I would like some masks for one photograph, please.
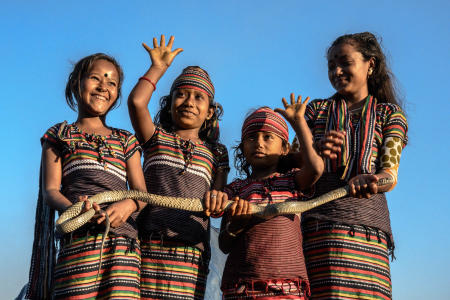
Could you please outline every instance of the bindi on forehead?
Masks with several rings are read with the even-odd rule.
[[[104,77],[108,77],[108,73],[104,73]]]

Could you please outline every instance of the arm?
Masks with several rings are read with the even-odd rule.
[[[307,97],[305,101],[301,102],[301,96],[299,96],[296,102],[294,94],[290,94],[291,102],[289,105],[285,99],[285,98],[282,99],[285,109],[275,109],[278,113],[282,114],[291,125],[295,131],[299,141],[301,152],[293,157],[298,159],[298,163],[296,164],[301,165],[301,169],[296,174],[295,179],[298,186],[302,190],[310,187],[321,177],[324,167],[323,160],[317,153],[313,144],[313,138],[305,119],[304,114],[309,97]]]
[[[42,188],[43,198],[46,203],[52,208],[62,212],[72,205],[71,201],[64,196],[60,191],[61,187],[62,171],[62,167],[61,158],[54,148],[51,147],[48,143],[44,143],[42,153]]]
[[[222,192],[222,191],[225,186],[227,182],[228,172],[223,169],[219,169],[216,174],[211,190],[206,192],[204,201],[205,207],[204,213],[208,216],[212,215],[212,217],[220,217],[224,210],[228,200],[227,194]]]
[[[140,201],[129,199],[125,199],[123,200],[109,205],[106,211],[109,217],[111,227],[118,227],[122,225],[134,212],[142,210],[146,205],[146,203]],[[146,186],[141,164],[140,156],[140,152],[136,151],[127,161],[126,163],[128,182],[131,190],[137,190],[146,192]],[[97,220],[98,225],[105,220],[105,216],[103,216]]]
[[[223,253],[227,254],[231,251],[235,238],[241,233],[242,233],[245,227],[248,223],[251,217],[251,209],[249,205],[249,202],[245,200],[238,197],[233,198],[234,203],[230,207],[226,214],[222,218],[220,231],[219,238],[219,247]]]
[[[155,130],[155,126],[152,120],[148,107],[150,99],[154,91],[154,87],[166,71],[171,64],[174,58],[183,50],[179,48],[172,51],[172,49],[174,38],[172,35],[166,47],[165,40],[164,35],[161,35],[160,45],[158,47],[157,39],[153,37],[153,49],[148,46],[144,43],[143,45],[147,52],[149,53],[152,63],[150,67],[143,77],[151,81],[151,83],[146,80],[139,80],[131,92],[128,99],[128,105],[130,117],[133,127],[139,140],[144,143],[151,138]]]

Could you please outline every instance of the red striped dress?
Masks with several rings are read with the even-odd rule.
[[[54,298],[59,299],[140,299],[139,287],[140,277],[140,249],[137,237],[137,227],[134,214],[120,227],[111,229],[103,249],[102,266],[97,282],[96,278],[100,260],[100,247],[104,229],[98,226],[86,225],[71,234],[62,237],[61,244],[54,275]],[[51,127],[43,136],[42,142],[52,146],[62,159],[62,180],[61,191],[64,196],[74,203],[78,201],[78,196],[83,195],[91,196],[101,192],[112,190],[127,190],[127,184],[126,161],[139,151],[140,147],[134,135],[124,130],[112,128],[112,135],[104,136],[91,135],[81,131],[74,125],[69,125],[64,122]]]
[[[298,215],[285,215],[266,220],[255,217],[251,219],[243,232],[239,233],[233,242],[232,248],[227,258],[223,274],[221,288],[225,299],[306,299],[309,292],[309,285],[302,248],[302,234],[300,228],[300,219]],[[247,179],[234,181],[225,188],[229,198],[237,196],[252,203],[263,204],[302,200],[303,196],[297,189],[294,178],[294,171],[284,174],[276,174],[264,180],[257,180]],[[229,221],[229,217],[226,213],[222,219],[221,230],[225,235],[225,224]]]
[[[384,193],[379,193],[368,199],[360,199],[349,197],[339,199],[304,213],[303,218],[304,250],[311,287],[311,299],[392,299],[389,260],[389,254],[394,248],[388,207]],[[370,133],[374,138],[364,146],[371,147],[367,162],[372,173],[376,173],[382,166],[381,153],[385,153],[384,143],[387,138],[399,139],[404,147],[407,142],[407,122],[403,112],[399,106],[386,103],[376,103],[373,132],[365,132],[371,127],[364,128],[363,134],[355,134],[355,130],[363,117],[359,114],[350,115],[349,129],[346,126],[349,152],[358,147],[358,139],[366,140]],[[320,140],[329,128],[332,98],[310,102],[306,110],[305,117],[316,141]],[[327,161],[327,170],[316,184],[316,196],[345,185],[346,181],[340,179],[345,168],[336,164],[339,160]],[[355,176],[360,167],[356,162],[349,171],[351,176]],[[400,157],[396,156],[397,164]],[[398,149],[398,156],[402,150]]]
[[[206,280],[210,256],[209,239],[209,218],[202,212],[196,213],[173,209],[147,206],[139,216],[139,233],[141,237],[142,260],[141,275],[141,298],[146,299],[203,299],[206,286]],[[144,174],[147,186],[147,190],[151,193],[161,195],[203,199],[205,193],[209,190],[218,169],[228,169],[228,154],[226,149],[222,144],[212,145],[205,142],[195,143],[181,139],[178,135],[157,128],[153,136],[143,145],[144,153]]]

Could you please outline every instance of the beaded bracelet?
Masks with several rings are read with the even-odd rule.
[[[143,76],[138,79],[140,80],[144,80],[148,81],[153,87],[155,92],[156,89],[156,87],[155,83],[154,83],[148,78],[144,76]]]

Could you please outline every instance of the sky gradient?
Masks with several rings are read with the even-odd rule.
[[[173,79],[186,65],[200,65],[208,71],[215,85],[217,101],[223,105],[225,111],[221,125],[222,142],[231,150],[240,137],[240,128],[245,114],[252,108],[267,105],[273,108],[281,106],[281,98],[292,92],[313,98],[329,97],[333,92],[327,76],[326,49],[337,36],[348,33],[370,31],[382,37],[382,43],[402,96],[409,123],[409,143],[402,154],[397,187],[387,195],[396,247],[396,258],[391,265],[394,299],[450,299],[449,270],[450,266],[449,205],[449,122],[450,100],[443,87],[449,86],[450,38],[449,1],[248,1],[223,1],[120,1],[3,1],[0,14],[1,64],[0,80],[3,96],[0,102],[0,119],[4,144],[0,151],[3,158],[1,177],[3,196],[1,226],[4,232],[0,251],[2,299],[13,299],[27,280],[33,235],[41,149],[39,139],[48,128],[61,121],[75,122],[77,116],[64,102],[64,87],[73,62],[91,53],[104,52],[116,57],[125,71],[122,104],[108,115],[108,125],[132,131],[125,101],[136,81],[149,67],[150,59],[140,43],[150,43],[153,37],[162,34],[175,36],[175,46],[184,49],[158,84],[150,105],[151,114],[156,114],[159,98],[168,93]],[[232,169],[229,181],[236,175]]]

